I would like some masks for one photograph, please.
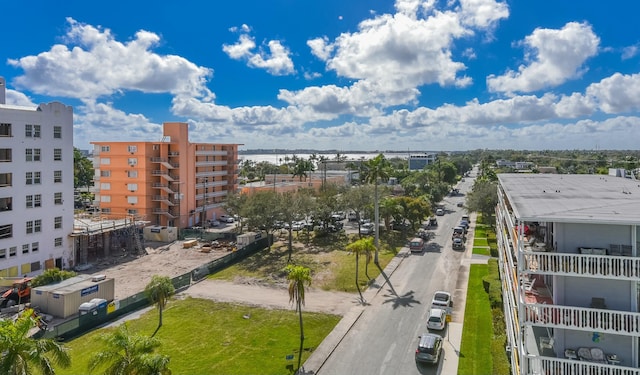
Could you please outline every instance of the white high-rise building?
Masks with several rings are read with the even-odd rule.
[[[0,76],[0,277],[34,276],[49,268],[67,268],[72,257],[73,243],[69,236],[73,231],[74,217],[73,108],[58,102],[41,104],[36,107],[6,105],[6,80]]]

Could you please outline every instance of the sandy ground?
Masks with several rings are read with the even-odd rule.
[[[172,278],[187,273],[200,266],[225,255],[229,252],[225,249],[215,249],[208,253],[201,252],[199,247],[185,249],[181,240],[170,244],[158,243],[146,243],[147,255],[139,256],[115,256],[98,262],[92,269],[78,273],[95,275],[102,274],[115,279],[115,299],[123,299],[142,291],[154,275],[160,275]]]
[[[181,240],[171,244],[147,244],[147,255],[137,257],[129,256],[115,256],[97,263],[93,268],[81,273],[94,275],[102,274],[115,279],[115,299],[123,299],[142,291],[154,275],[164,275],[172,278],[189,272],[196,268],[228,253],[224,248],[204,253],[197,247],[185,249]],[[289,301],[287,285],[265,285],[253,280],[242,280],[238,282],[231,282],[206,279],[192,285],[179,295],[228,302],[244,303],[267,308],[286,309],[295,309]],[[310,287],[306,291],[304,310],[343,315],[353,306],[359,304],[358,295],[341,292],[329,292]]]

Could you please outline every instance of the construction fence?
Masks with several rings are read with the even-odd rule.
[[[143,291],[121,300],[116,300],[87,314],[75,317],[56,325],[40,331],[34,336],[40,338],[54,338],[60,340],[68,340],[81,335],[96,327],[104,325],[146,307],[150,304],[144,292]],[[200,281],[210,274],[217,272],[263,249],[267,248],[272,237],[268,236],[215,260],[202,265],[185,274],[173,278],[172,283],[177,292],[188,287],[193,283]]]

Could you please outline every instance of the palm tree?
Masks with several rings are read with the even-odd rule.
[[[20,314],[16,320],[8,319],[0,320],[0,373],[10,375],[28,375],[37,373],[47,375],[55,375],[54,365],[65,369],[71,365],[71,359],[66,348],[55,340],[49,339],[35,339],[29,335],[29,331],[38,324],[38,318],[34,317],[34,310],[26,309]]]
[[[379,266],[379,261],[378,257],[379,251],[379,208],[378,185],[380,181],[384,182],[388,181],[389,177],[390,164],[383,154],[380,154],[375,157],[365,162],[365,176],[364,180],[368,183],[373,183],[375,187],[375,211],[374,215],[375,219],[375,252],[374,263]]]
[[[153,338],[162,325],[162,312],[167,303],[168,299],[175,291],[175,289],[169,277],[165,276],[153,275],[151,281],[145,286],[145,294],[151,303],[155,304],[159,311],[159,322],[158,326],[152,336]]]
[[[303,348],[304,336],[302,312],[302,307],[305,302],[305,284],[310,286],[311,282],[310,270],[308,267],[292,265],[291,264],[285,267],[285,271],[287,274],[287,279],[290,281],[288,290],[290,299],[290,302],[296,303],[296,310],[299,314],[300,334],[300,343],[298,360],[298,364],[297,368],[299,369],[301,365],[301,360]]]
[[[110,333],[101,335],[100,339],[106,343],[106,347],[104,351],[98,352],[91,357],[88,366],[90,373],[98,368],[106,366],[103,375],[170,375],[171,371],[168,367],[170,359],[168,356],[159,354],[154,352],[161,344],[159,340],[152,337],[147,337],[130,332],[126,323],[124,323],[117,330]]]
[[[366,266],[365,273],[368,278],[368,264],[370,261],[370,257],[371,251],[375,249],[374,245],[371,237],[366,237],[358,240],[346,246],[347,251],[355,253],[356,257],[356,267],[355,280],[357,289],[362,303],[366,302],[361,292],[358,280],[359,278],[359,254],[364,253],[366,257]]]

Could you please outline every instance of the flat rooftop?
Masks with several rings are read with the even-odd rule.
[[[499,174],[498,179],[503,190],[511,202],[514,215],[520,220],[535,221],[630,225],[640,225],[640,181],[606,175],[589,175],[585,174],[577,175],[555,174]]]

